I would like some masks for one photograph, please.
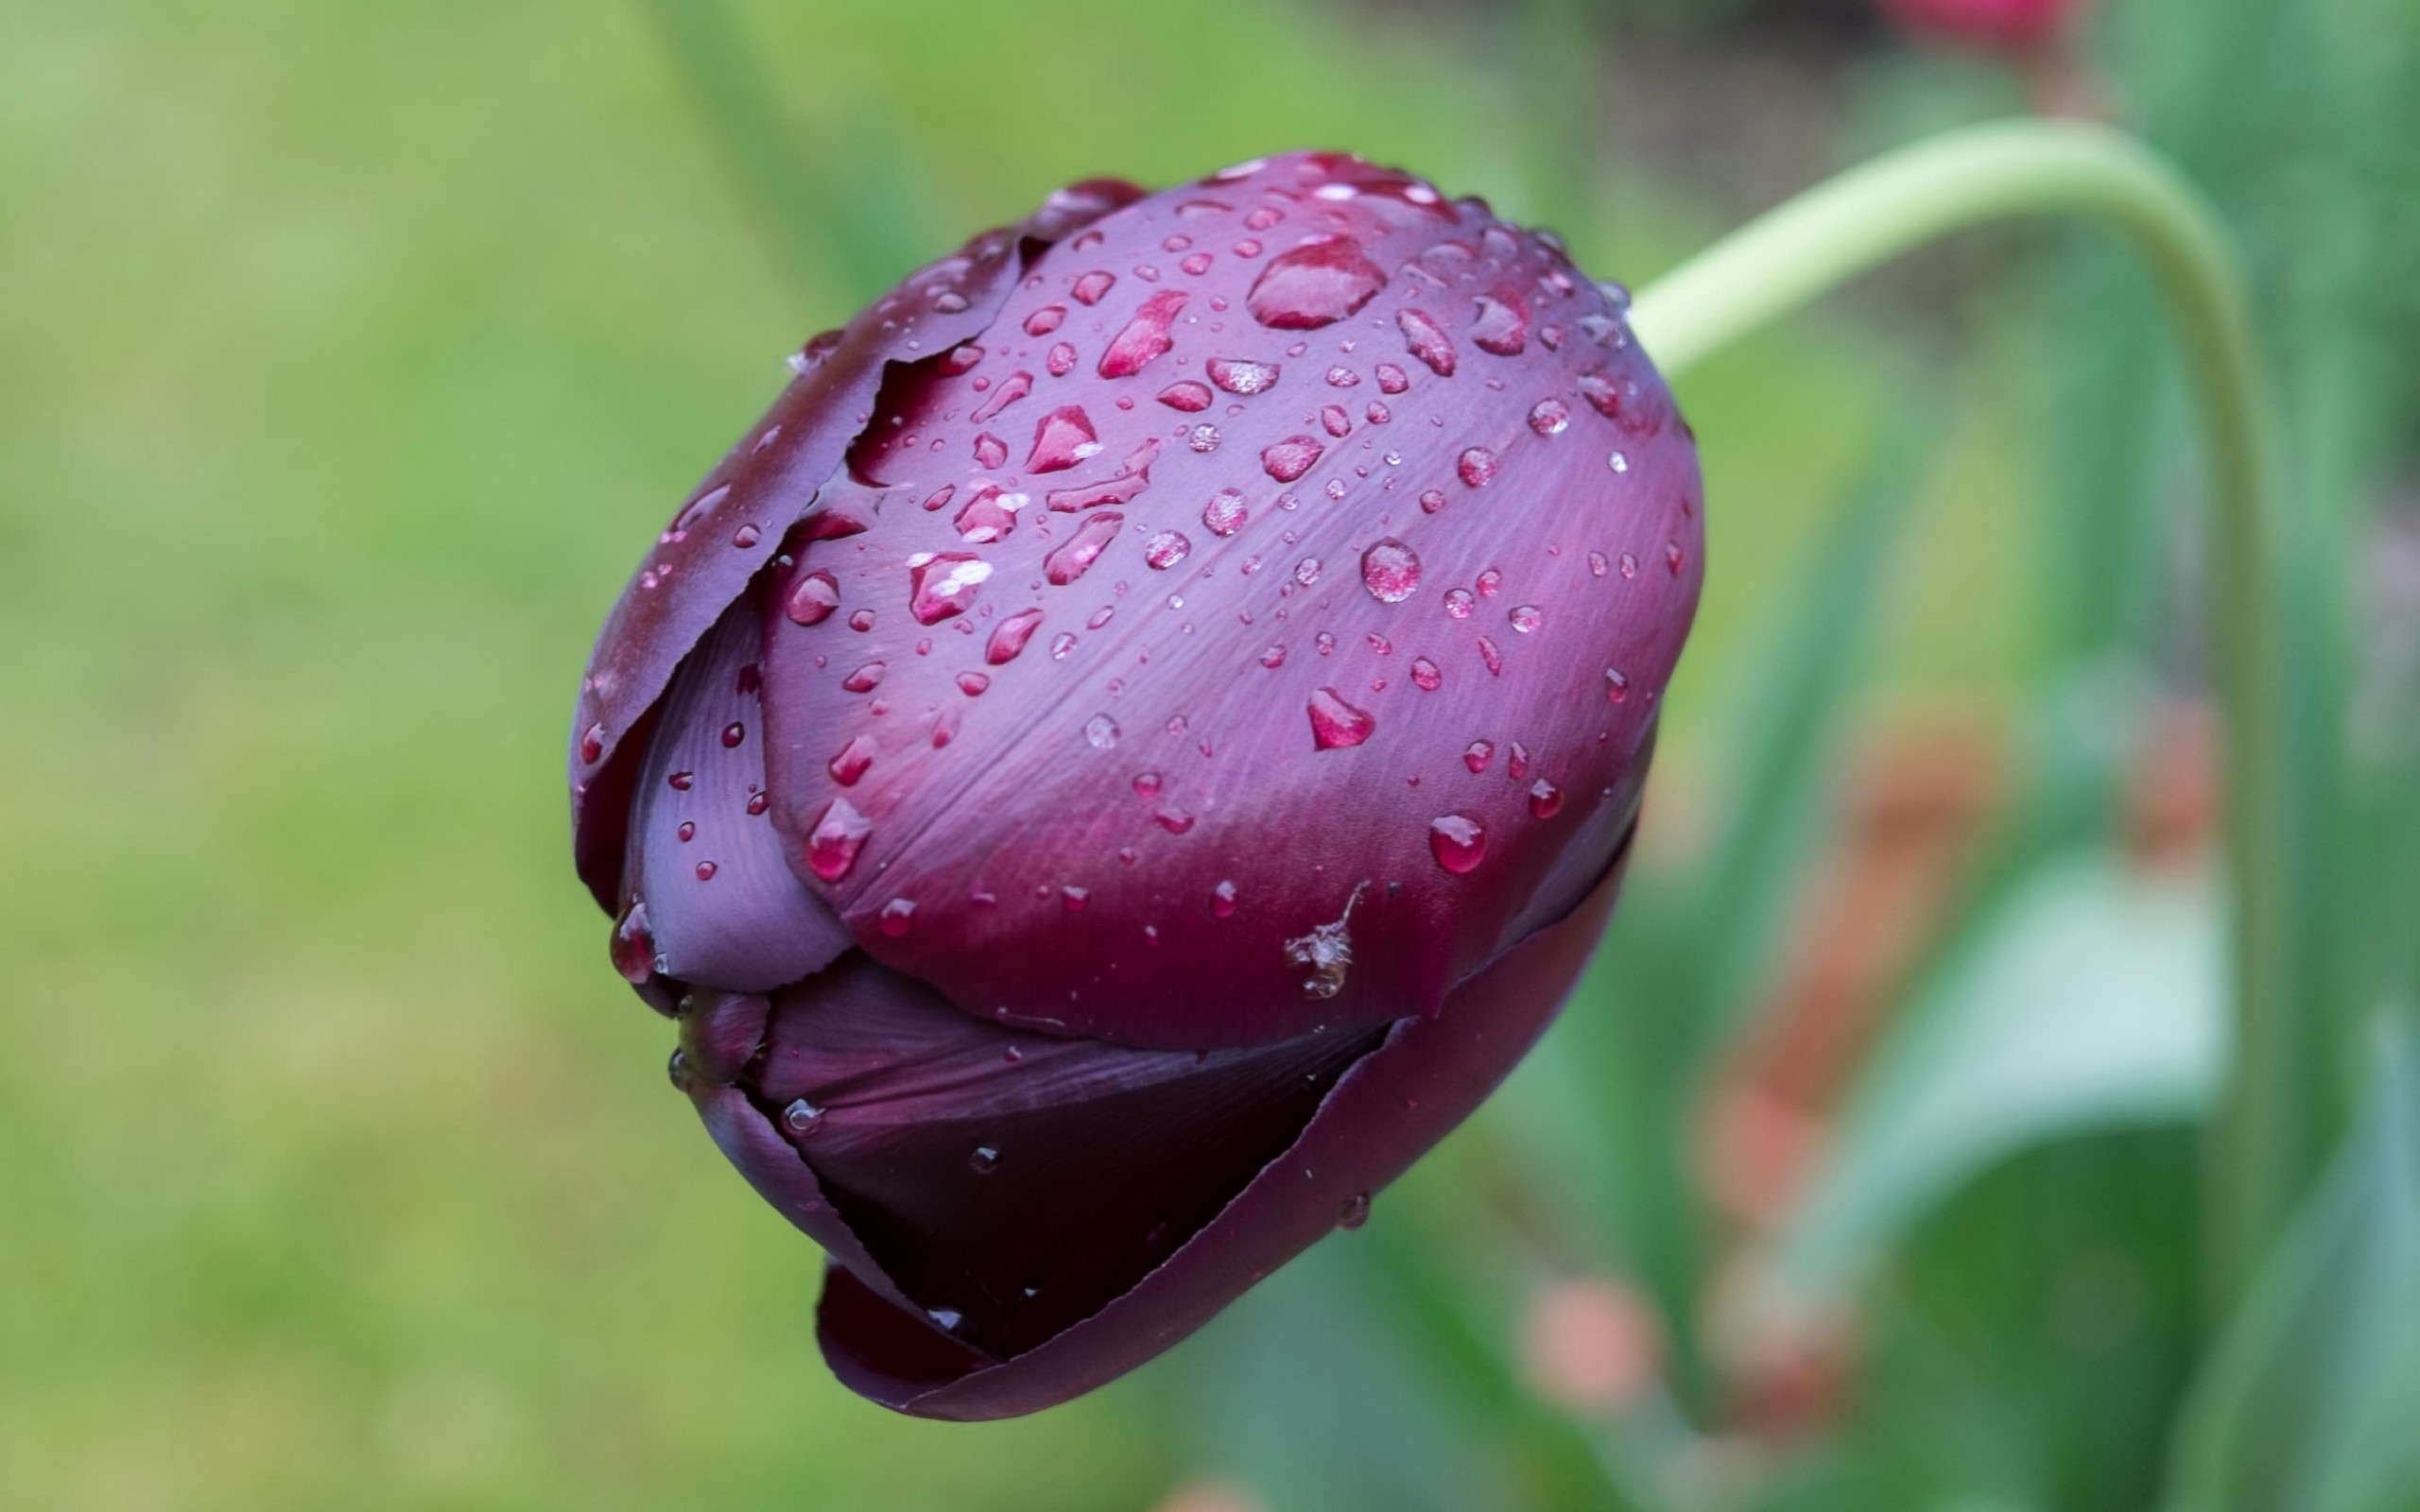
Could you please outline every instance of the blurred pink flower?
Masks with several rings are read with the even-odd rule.
[[[2062,33],[2086,8],[2087,0],[1881,0],[1881,9],[1894,22],[1910,33],[1966,45],[2014,52],[2037,50]]]
[[[1652,1382],[1662,1356],[1661,1328],[1648,1302],[1629,1284],[1613,1277],[1562,1280],[1540,1291],[1523,1319],[1521,1352],[1523,1375],[1535,1396],[1575,1413],[1609,1417],[1634,1403]]]

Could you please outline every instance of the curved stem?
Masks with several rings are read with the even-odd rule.
[[[2284,861],[2293,841],[2275,502],[2269,425],[2241,280],[2210,209],[2166,163],[2131,140],[2100,128],[2024,120],[1966,129],[1883,156],[1756,219],[1639,294],[1631,319],[1638,339],[1668,377],[1858,274],[1949,233],[1993,220],[2048,215],[2083,217],[2120,233],[2147,263],[2177,331],[2207,435],[2213,504],[2211,613],[2225,714],[2234,1044],[2229,1084],[2212,1132],[2210,1202],[2217,1295],[2223,1301],[2241,1289],[2319,1154],[2322,1068],[2294,1020],[2295,917]]]

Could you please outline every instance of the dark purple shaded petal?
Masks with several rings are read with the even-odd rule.
[[[1382,1030],[1327,1034],[1251,1051],[1147,1051],[1019,1033],[966,1016],[929,988],[855,954],[819,976],[775,994],[764,1048],[742,1083],[771,1126],[794,1146],[863,1250],[916,1309],[966,1346],[1000,1358],[1044,1343],[1125,1292],[1177,1250],[1299,1136],[1338,1077],[1378,1042]]]
[[[679,981],[735,991],[765,991],[818,971],[851,946],[846,928],[793,873],[764,798],[763,730],[756,665],[761,635],[754,594],[732,606],[674,676],[639,773],[629,832],[625,884],[644,903],[659,972]]]
[[[883,1319],[878,1309],[897,1306],[832,1274],[818,1315],[826,1360],[845,1384],[884,1405],[919,1416],[965,1421],[1012,1417],[1057,1404],[1115,1379],[1174,1345],[1271,1270],[1320,1239],[1468,1115],[1536,1040],[1577,979],[1605,925],[1623,870],[1619,861],[1576,913],[1517,946],[1454,991],[1437,1019],[1402,1021],[1338,1083],[1297,1141],[1255,1177],[1219,1215],[1130,1292],[1043,1345],[992,1366],[968,1362],[960,1374],[904,1332],[913,1315]]]
[[[593,895],[610,911],[616,902],[623,814],[598,777],[609,769],[632,730],[655,705],[679,663],[775,552],[791,524],[806,513],[863,424],[888,363],[911,362],[946,351],[983,331],[1027,264],[1046,246],[1134,198],[1140,191],[1120,183],[1097,180],[1061,191],[1023,224],[977,236],[957,254],[914,273],[829,340],[820,338],[799,374],[765,416],[700,484],[625,589],[598,637],[573,719],[570,755],[576,857]]]
[[[869,825],[859,856],[827,893],[864,950],[981,1017],[1140,1047],[1259,1045],[1426,1011],[1599,870],[1697,600],[1703,550],[1695,450],[1610,293],[1575,272],[1558,249],[1401,175],[1335,157],[1295,156],[1219,182],[1218,214],[1180,215],[1195,188],[1132,203],[1045,255],[1003,305],[979,365],[922,383],[878,420],[891,499],[990,484],[1027,497],[1012,533],[970,546],[943,512],[874,507],[887,495],[866,483],[835,484],[830,502],[873,522],[866,533],[813,546],[847,607],[812,627],[775,620],[767,633],[768,768],[781,828],[800,839],[842,798]],[[1087,415],[1099,453],[1041,482],[970,461],[977,382],[1034,369],[1047,344],[1065,341],[1084,361],[1036,391]],[[1197,281],[1166,355],[1132,378],[1098,378],[1095,362],[1152,294],[1149,282],[1120,280],[1092,307],[1073,293],[1092,274],[1150,261],[1180,232],[1203,248],[1255,242],[1257,256],[1230,252]],[[1271,256],[1343,235],[1390,278],[1349,316],[1306,331],[1253,319],[1242,298]],[[1154,402],[1172,371],[1211,359],[1354,377],[1357,404],[1340,437],[1279,386],[1218,411],[1215,427]],[[1474,352],[1447,377],[1405,351],[1406,311],[1460,334],[1479,300],[1519,296],[1530,324],[1517,352]],[[991,570],[965,613],[929,627],[910,613],[914,559],[970,550]],[[1054,512],[1042,490],[1130,481],[1115,511]],[[1298,478],[1272,475],[1263,455],[1312,429],[1330,439]],[[1449,871],[1432,850],[1432,825],[1452,815],[1482,836]],[[1003,663],[985,656],[994,627],[1037,612],[1046,627]],[[1292,946],[1341,925],[1353,958],[1337,973]],[[872,767],[842,784],[831,761],[862,735],[880,743]],[[1473,773],[1461,753],[1479,740],[1526,753]],[[1173,531],[1191,543],[1181,563],[1155,571],[1149,543]],[[888,669],[878,689],[851,690],[852,670],[877,660]],[[1529,417],[1552,399],[1568,422],[1541,432]],[[913,906],[912,929],[879,927],[899,900]],[[977,700],[958,681],[971,670],[990,679]],[[1227,300],[1220,331],[1191,323]],[[1386,573],[1364,565],[1384,541]]]

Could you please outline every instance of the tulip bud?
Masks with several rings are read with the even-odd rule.
[[[1883,8],[1894,22],[1910,33],[1961,44],[2011,53],[2030,53],[2039,50],[2070,26],[2083,9],[2083,0],[1883,0]]]
[[[798,376],[666,528],[604,627],[578,708],[571,757],[578,867],[614,921],[614,959],[648,1001],[681,1021],[673,1075],[746,1178],[831,1256],[818,1332],[835,1371],[873,1400],[926,1417],[999,1418],[1063,1401],[1159,1353],[1286,1259],[1367,1211],[1370,1195],[1470,1112],[1545,1028],[1603,928],[1634,822],[1657,712],[1699,595],[1703,537],[1694,443],[1626,324],[1622,293],[1579,275],[1556,242],[1350,156],[1294,154],[1149,197],[1122,184],[1084,183],[916,275],[793,361]]]

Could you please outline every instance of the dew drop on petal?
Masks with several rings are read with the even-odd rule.
[[[1526,634],[1535,631],[1543,624],[1543,613],[1537,605],[1519,605],[1508,611],[1508,620],[1514,632]]]
[[[1410,547],[1398,539],[1390,537],[1378,541],[1364,551],[1361,563],[1363,582],[1373,596],[1385,603],[1400,603],[1411,596],[1418,587],[1421,570],[1419,559]]]
[[[877,927],[884,936],[894,938],[903,936],[910,931],[916,907],[913,902],[905,898],[893,898],[883,906],[877,917]]]
[[[1144,553],[1147,565],[1155,570],[1166,570],[1181,563],[1190,552],[1191,544],[1188,539],[1180,532],[1163,531],[1152,536],[1145,544]]]
[[[1083,728],[1084,738],[1094,749],[1108,749],[1115,747],[1120,737],[1120,730],[1115,721],[1105,713],[1099,713],[1091,717]]]
[[[1236,910],[1238,891],[1236,884],[1229,879],[1216,885],[1212,890],[1209,908],[1213,918],[1225,919],[1232,917]]]
[[[1204,506],[1201,516],[1203,525],[1218,537],[1233,536],[1245,523],[1249,507],[1243,495],[1234,489],[1220,489]]]
[[[1086,517],[1073,536],[1050,552],[1045,560],[1045,575],[1051,584],[1063,586],[1080,578],[1116,536],[1123,523],[1123,516],[1115,511],[1105,511]]]
[[[1263,326],[1286,330],[1309,330],[1330,324],[1355,314],[1387,284],[1386,275],[1364,255],[1360,243],[1351,236],[1337,236],[1298,247],[1272,259],[1262,270],[1246,297],[1247,309]]]
[[[1564,799],[1561,789],[1547,780],[1540,779],[1530,788],[1529,806],[1533,816],[1541,819],[1551,818],[1561,811]]]
[[[1425,657],[1416,657],[1410,664],[1411,679],[1417,688],[1424,692],[1433,692],[1442,686],[1443,679],[1442,671],[1435,662]]]
[[[1485,830],[1477,819],[1459,814],[1447,814],[1432,820],[1429,829],[1432,854],[1443,868],[1451,874],[1467,874],[1478,867],[1484,857],[1486,843]]]
[[[837,883],[849,872],[872,830],[872,823],[844,798],[835,798],[827,806],[807,836],[806,856],[810,869],[825,883]]]
[[[1270,477],[1282,483],[1292,483],[1309,471],[1322,454],[1322,445],[1310,436],[1296,435],[1275,442],[1263,450],[1262,458],[1264,469]]]
[[[1184,413],[1198,413],[1208,408],[1216,398],[1208,387],[1195,380],[1184,380],[1170,385],[1156,396],[1159,404]]]
[[[1356,747],[1365,742],[1374,730],[1376,722],[1374,716],[1343,700],[1332,687],[1315,690],[1308,700],[1307,711],[1317,747],[1322,750]]]
[[[1457,460],[1457,473],[1464,484],[1473,488],[1483,487],[1493,479],[1497,470],[1497,460],[1494,453],[1486,447],[1473,446],[1461,452]]]
[[[1044,617],[1041,609],[1027,609],[1004,619],[994,628],[987,642],[985,659],[988,664],[1001,665],[1012,661],[1021,653]]]

